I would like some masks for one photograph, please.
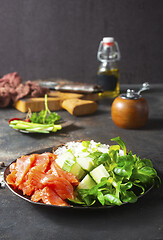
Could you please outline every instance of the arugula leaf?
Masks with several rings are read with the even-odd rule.
[[[114,173],[122,177],[125,177],[129,179],[131,177],[133,168],[134,168],[134,162],[135,164],[133,156],[130,153],[129,155],[121,156],[120,155],[117,159],[117,167],[114,168]]]
[[[97,201],[94,199],[93,198],[90,194],[89,196],[89,189],[80,189],[79,188],[78,193],[81,198],[86,204],[88,206],[94,205],[93,204]]]
[[[140,159],[138,158],[136,165],[138,169],[140,169],[145,166],[149,166],[149,167],[153,168],[153,164],[152,164],[151,160],[147,159]]]
[[[125,177],[129,179],[131,177],[132,173],[132,171],[133,167],[129,165],[125,165],[122,167],[115,167],[114,169],[114,173],[122,177]]]
[[[106,194],[105,196],[104,194],[105,204],[108,205],[116,205],[120,206],[122,203],[119,198],[112,194]]]
[[[110,163],[111,161],[111,159],[108,153],[104,153],[98,158],[97,163],[98,165],[106,163],[106,162]]]
[[[103,193],[100,191],[98,191],[97,196],[97,198],[102,205],[104,206],[105,202],[105,199]]]
[[[125,144],[120,137],[116,137],[116,138],[111,139],[111,141],[116,141],[120,146],[123,150],[124,151],[124,155],[126,155],[126,148]]]
[[[132,188],[133,184],[132,182],[126,182],[128,183],[124,183],[120,185],[120,188],[122,192],[124,192]]]
[[[109,147],[109,152],[113,151],[111,150],[117,151],[118,150],[119,151],[120,150],[120,146],[118,145],[113,145]]]
[[[139,182],[135,181],[133,182],[133,186],[135,186],[140,189],[141,189],[140,195],[144,194],[145,192],[145,187],[141,186],[143,185],[139,183],[141,182],[137,181]]]
[[[104,164],[105,166],[105,163],[108,164],[111,162],[111,159],[108,153],[96,152],[92,153],[89,155],[89,156],[94,159],[93,160],[95,166],[99,166],[100,164]]]
[[[153,177],[156,177],[157,175],[157,173],[155,169],[148,166],[144,166],[146,167],[142,167],[142,168],[137,170],[137,173],[143,175],[151,177],[149,176]]]
[[[116,161],[118,166],[130,165],[134,166],[135,160],[131,153],[131,151],[128,155],[122,156],[118,156],[117,161]]]
[[[122,201],[128,203],[126,202],[131,203],[135,203],[136,202],[138,197],[137,197],[133,191],[124,191],[126,192],[122,192],[122,196],[121,197]]]
[[[89,190],[89,194],[92,195],[96,196],[97,195],[97,191],[102,187],[103,187],[107,184],[108,180],[107,178],[102,178],[100,183],[98,184],[97,184]]]
[[[109,147],[109,155],[111,159],[111,162],[117,162],[117,161],[119,150],[116,149],[115,151],[112,147],[111,150]]]
[[[148,159],[141,159],[135,155],[133,155],[131,151],[126,155],[126,148],[124,142],[118,137],[111,140],[117,141],[119,145],[115,145],[110,147],[108,153],[104,153],[100,152],[96,149],[91,151],[95,151],[89,154],[89,157],[91,157],[95,167],[101,164],[105,167],[109,174],[109,178],[102,178],[100,182],[90,189],[80,189],[77,191],[82,200],[86,205],[90,206],[98,202],[102,205],[120,205],[127,202],[132,203],[136,202],[139,196],[145,193],[155,182],[158,187],[161,181],[157,174],[156,170],[153,167],[152,162]],[[124,156],[120,156],[119,154],[120,146],[124,151]],[[84,142],[84,146],[88,147],[88,143]]]
[[[67,200],[75,204],[84,205],[86,205],[84,201],[81,201],[81,200],[77,198],[71,199],[68,198]]]

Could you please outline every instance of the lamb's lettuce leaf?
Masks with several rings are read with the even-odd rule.
[[[117,205],[119,206],[124,203],[132,203],[136,202],[139,196],[143,194],[151,187],[152,187],[155,183],[158,187],[161,181],[157,174],[156,170],[153,167],[151,160],[145,158],[141,159],[130,151],[131,152],[127,153],[125,143],[118,137],[110,140],[115,141],[120,145],[114,145],[110,147],[108,153],[102,153],[97,150],[93,152],[88,156],[92,158],[95,168],[101,164],[105,167],[109,174],[109,178],[102,178],[100,183],[96,185],[90,189],[78,189],[77,191],[79,198],[83,202],[87,205],[90,206],[94,204],[109,205]],[[122,157],[119,153],[120,148],[123,148],[124,154]],[[88,143],[84,142],[84,146],[88,146]]]
[[[126,146],[122,139],[120,137],[116,137],[116,138],[111,139],[111,141],[114,141],[118,143],[123,150],[124,151],[124,155],[126,155]]]

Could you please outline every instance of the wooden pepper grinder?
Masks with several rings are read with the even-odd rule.
[[[149,85],[146,81],[146,83],[143,83],[142,87],[137,93],[133,90],[128,89],[126,94],[122,94],[115,99],[112,104],[111,110],[111,114],[113,122],[119,127],[122,128],[131,129],[135,129],[143,127],[146,123],[148,119],[148,106],[147,102],[140,94],[141,92],[149,89]]]

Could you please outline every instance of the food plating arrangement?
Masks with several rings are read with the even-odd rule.
[[[137,199],[155,185],[159,187],[160,180],[152,163],[149,159],[141,159],[130,151],[127,151],[125,144],[120,137],[116,137],[111,141],[116,141],[119,145],[109,145],[98,143],[92,140],[90,141],[85,141],[69,142],[54,149],[52,153],[48,152],[40,154],[33,154],[22,156],[12,163],[7,169],[8,173],[5,173],[5,180],[8,186],[12,188],[13,192],[16,189],[20,190],[23,196],[30,196],[31,201],[35,202],[39,202],[50,205],[65,206],[86,206],[93,207],[121,205],[125,203],[133,203],[137,201]]]

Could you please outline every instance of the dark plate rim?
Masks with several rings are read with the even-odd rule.
[[[89,206],[73,205],[69,204],[69,206],[62,206],[47,204],[39,202],[35,202],[31,200],[30,201],[30,196],[24,195],[23,194],[21,190],[15,189],[7,183],[6,179],[9,174],[10,174],[10,170],[9,169],[11,164],[17,161],[15,160],[13,160],[5,169],[3,177],[4,177],[4,181],[9,190],[15,194],[17,196],[21,198],[26,201],[36,205],[50,207],[62,209],[83,209],[91,209],[89,210],[98,209],[107,209],[115,207],[117,207],[116,205],[108,206]],[[36,154],[40,154],[46,152],[52,152],[52,151],[57,149],[60,146],[64,144],[62,144],[56,147],[45,148],[34,151],[27,154],[25,155]],[[144,194],[138,196],[138,199],[142,197],[151,190],[155,186],[153,185],[147,190],[146,190]],[[122,203],[119,207],[130,203],[125,202],[127,203]]]

